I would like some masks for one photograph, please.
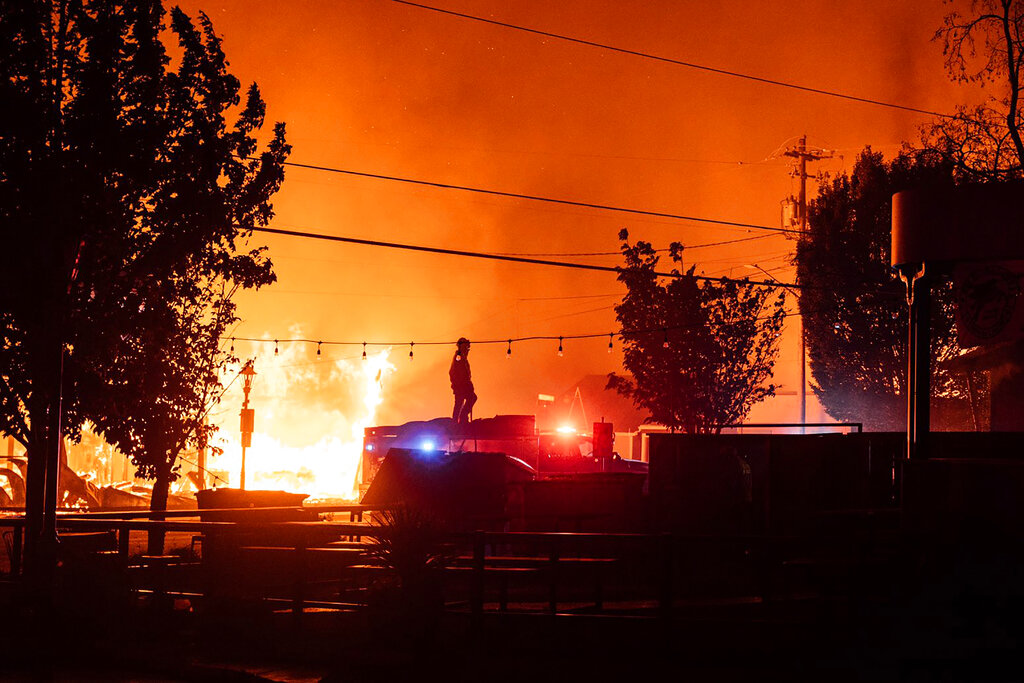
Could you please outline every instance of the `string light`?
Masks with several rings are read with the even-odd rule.
[[[235,340],[233,336],[231,339],[230,353],[233,355],[235,352],[235,348],[234,344]]]
[[[317,341],[317,349],[316,354],[318,361],[321,357],[321,346],[322,342]]]
[[[411,362],[411,360],[413,360],[414,355],[413,350],[414,342],[410,342],[409,358]]]
[[[683,330],[684,325],[646,328],[623,328],[617,331],[585,334],[552,336],[548,335],[538,335],[508,338],[478,340],[475,344],[506,344],[506,357],[511,356],[511,346],[514,342],[545,341],[557,340],[559,356],[564,353],[564,341],[569,340],[581,340],[607,337],[607,349],[610,354],[614,349],[614,340],[616,336],[623,338],[628,334],[635,336],[644,335],[654,335],[661,331],[663,339],[663,346],[668,346],[668,332],[674,330]],[[236,340],[256,344],[273,342],[275,346],[275,355],[279,355],[279,346],[282,341],[289,343],[308,343],[317,345],[317,356],[322,355],[322,344],[341,346],[355,346],[362,345],[362,359],[367,359],[368,355],[367,350],[370,342],[361,342],[337,340],[321,340],[305,338],[274,339],[239,337],[228,337],[231,343],[230,349],[234,353]],[[374,346],[394,347],[409,343],[411,355],[415,344],[434,346],[446,346],[457,342],[447,341],[393,342],[375,341]],[[463,355],[457,352],[455,358],[461,362]],[[800,317],[801,313],[789,313],[788,316]],[[757,317],[757,320],[766,320],[773,316]]]

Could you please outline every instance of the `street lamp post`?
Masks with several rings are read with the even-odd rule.
[[[251,437],[254,425],[254,410],[249,407],[249,397],[253,379],[256,374],[252,360],[249,360],[241,371],[244,381],[244,398],[240,416],[241,446],[240,490],[246,490],[246,450],[251,444]]]

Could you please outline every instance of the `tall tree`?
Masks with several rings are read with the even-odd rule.
[[[944,19],[943,26],[936,31],[935,39],[943,41],[946,70],[954,81],[980,84],[987,93],[985,102],[974,106],[959,106],[954,116],[942,119],[924,129],[924,147],[939,153],[954,166],[958,175],[974,180],[1021,178],[1024,173],[1024,115],[1021,101],[1024,71],[1024,0],[971,0],[967,14],[952,10]]]
[[[858,157],[851,173],[838,176],[823,184],[810,208],[808,229],[797,244],[797,280],[804,287],[799,302],[814,391],[829,415],[840,420],[861,422],[872,431],[899,431],[906,427],[906,361],[907,310],[905,285],[896,278],[890,267],[891,198],[894,193],[920,184],[953,186],[952,165],[927,154],[902,153],[889,163],[868,147]],[[932,309],[933,405],[936,409],[936,425],[941,428],[967,428],[971,409],[965,378],[949,373],[938,363],[959,353],[954,330],[951,293],[947,285],[936,290]]]
[[[683,245],[672,243],[669,254],[674,266],[671,277],[663,278],[658,275],[659,256],[649,243],[640,240],[630,245],[626,229],[619,234],[625,263],[617,278],[627,286],[627,293],[615,310],[623,331],[624,367],[631,376],[609,375],[609,386],[651,413],[651,421],[689,433],[718,433],[722,425],[741,422],[754,404],[774,394],[775,386],[770,383],[784,319],[784,295],[769,288],[738,281],[703,279],[695,275],[695,266],[683,267]]]
[[[40,536],[44,492],[56,487],[45,464],[55,465],[57,438],[77,433],[92,396],[94,407],[115,382],[119,367],[138,367],[148,357],[156,375],[169,376],[158,362],[174,355],[156,350],[179,334],[187,339],[187,316],[180,316],[209,280],[234,280],[237,258],[261,261],[259,254],[237,255],[236,242],[272,216],[269,199],[283,178],[282,163],[288,152],[282,124],[277,124],[266,149],[255,161],[256,133],[263,123],[264,105],[254,85],[242,104],[237,80],[227,72],[225,57],[208,17],[201,15],[198,28],[181,10],[172,10],[170,28],[181,46],[172,62],[160,38],[168,27],[159,0],[0,0],[0,128],[0,226],[5,254],[17,254],[0,273],[0,317],[4,342],[0,355],[1,428],[27,445],[29,460],[27,504],[31,521],[29,540]],[[258,277],[247,284],[269,282],[269,263]],[[148,328],[158,316],[161,327]],[[236,110],[234,125],[225,121]]]

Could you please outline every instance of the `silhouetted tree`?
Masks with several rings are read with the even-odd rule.
[[[156,475],[168,458],[160,425],[142,425],[156,417],[128,410],[129,403],[163,398],[174,404],[164,417],[192,413],[195,395],[208,389],[186,370],[185,346],[199,359],[209,350],[194,334],[214,332],[190,312],[192,304],[208,311],[215,301],[202,293],[222,281],[229,287],[262,285],[273,280],[270,265],[258,250],[239,254],[236,242],[272,216],[269,199],[283,179],[282,163],[287,154],[283,124],[277,124],[266,151],[253,161],[265,107],[254,84],[242,104],[237,80],[227,72],[225,57],[208,17],[201,15],[198,29],[181,10],[172,10],[170,28],[181,45],[172,61],[159,37],[167,27],[159,0],[0,0],[0,185],[0,222],[8,261],[0,272],[0,318],[4,343],[0,349],[0,428],[26,445],[29,456],[28,507],[33,524],[28,538],[35,538],[42,509],[46,456],[54,457],[57,434],[75,435],[87,412],[110,438],[128,451],[150,433],[154,452],[136,451],[144,474]],[[119,438],[113,420],[119,416],[131,440]],[[159,384],[132,384],[132,377],[160,377]],[[63,391],[57,389],[63,357]],[[225,121],[235,111],[233,126]]]
[[[1024,0],[971,0],[968,14],[951,11],[934,37],[943,42],[946,70],[954,81],[981,84],[988,92],[986,102],[973,106],[958,105],[954,117],[940,119],[924,128],[924,147],[939,153],[953,165],[958,175],[975,180],[1020,178],[1024,169],[1024,118],[1021,110],[1022,78],[1024,74]]]
[[[863,422],[870,431],[904,430],[906,418],[906,352],[908,321],[905,286],[890,268],[891,201],[893,193],[920,184],[952,186],[952,167],[933,155],[901,154],[889,163],[868,147],[858,157],[851,174],[841,174],[822,184],[816,199],[809,208],[808,231],[797,244],[797,281],[804,286],[799,302],[814,392],[829,415],[839,420]],[[951,292],[947,284],[936,288],[932,310],[933,402],[954,410],[936,412],[936,426],[967,428],[963,421],[969,414],[966,378],[948,373],[939,363],[959,353],[954,330]],[[947,404],[959,402],[959,422],[954,416],[958,408]]]
[[[670,249],[674,277],[660,278],[657,272],[659,257],[649,242],[629,243],[626,229],[619,233],[625,263],[617,277],[629,290],[616,309],[617,318],[623,329],[624,367],[632,377],[610,374],[609,385],[651,414],[650,421],[690,433],[717,433],[723,425],[742,421],[754,404],[774,394],[775,386],[770,383],[784,319],[784,296],[767,287],[751,285],[742,281],[699,279],[693,265],[684,270],[682,245],[673,242]]]
[[[97,432],[131,458],[139,476],[154,481],[151,509],[157,513],[167,509],[170,486],[178,478],[179,456],[183,450],[206,448],[216,427],[206,420],[209,410],[220,401],[222,371],[236,359],[222,339],[238,318],[232,296],[240,286],[259,286],[268,276],[270,263],[250,254],[234,257],[229,279],[195,273],[180,279],[171,279],[147,292],[149,303],[139,312],[148,322],[137,336],[125,339],[121,354],[97,373],[102,385],[90,393],[89,415]],[[149,554],[162,554],[163,533],[150,532]],[[186,289],[188,294],[170,292],[176,287]]]

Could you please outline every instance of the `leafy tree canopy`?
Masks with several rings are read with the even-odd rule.
[[[691,433],[719,432],[722,425],[741,422],[754,404],[774,394],[775,386],[770,383],[784,317],[784,296],[766,288],[737,281],[701,279],[695,275],[695,266],[683,267],[683,245],[672,243],[670,250],[674,276],[662,282],[656,274],[659,257],[649,242],[629,243],[626,229],[619,234],[625,263],[617,278],[627,286],[627,293],[615,311],[623,330],[624,368],[631,376],[609,375],[609,385],[651,414],[651,421]]]
[[[189,375],[184,350],[206,354],[214,329],[202,321],[231,320],[235,312],[216,292],[271,283],[272,267],[261,250],[240,247],[253,227],[265,225],[273,215],[269,199],[283,180],[282,163],[288,153],[283,124],[277,124],[259,157],[256,135],[264,123],[265,107],[255,83],[243,94],[239,81],[227,72],[225,56],[209,18],[201,14],[196,24],[178,8],[166,15],[159,0],[0,0],[0,165],[0,226],[5,254],[17,254],[0,273],[0,317],[3,339],[0,349],[0,428],[28,445],[32,481],[34,461],[53,450],[53,417],[58,411],[57,375],[64,348],[63,434],[75,434],[85,416],[91,417],[111,439],[130,452],[151,417],[125,407],[135,395],[140,402],[162,396],[183,411],[208,382]],[[172,35],[178,43],[173,60],[161,40]],[[117,396],[117,386],[133,390]]]
[[[814,391],[829,414],[838,420],[863,422],[867,429],[878,431],[903,430],[906,418],[907,317],[906,288],[890,269],[891,198],[894,193],[920,184],[953,186],[952,165],[933,156],[904,152],[889,162],[868,147],[859,155],[851,173],[839,175],[822,184],[817,199],[810,205],[808,231],[797,244],[797,279],[803,288],[799,301]],[[950,287],[938,286],[934,294],[932,312],[933,404],[937,409],[935,423],[940,428],[968,428],[969,408],[965,378],[947,372],[938,363],[960,353],[955,335]]]

